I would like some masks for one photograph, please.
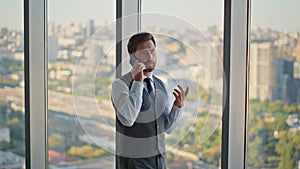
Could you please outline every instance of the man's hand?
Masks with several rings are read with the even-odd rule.
[[[174,102],[175,105],[180,108],[181,107],[184,105],[184,101],[187,95],[188,95],[189,89],[187,86],[185,91],[180,85],[178,85],[179,91],[178,89],[174,89],[173,94],[175,97],[176,98]]]
[[[136,81],[144,82],[143,81],[144,77],[143,70],[147,68],[145,66],[142,62],[138,62],[137,59],[131,71],[133,79]]]

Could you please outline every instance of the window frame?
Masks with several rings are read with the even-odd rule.
[[[42,0],[24,0],[24,13],[24,24],[25,62],[25,111],[26,127],[25,131],[26,139],[26,168],[46,168],[48,162],[47,143],[47,74],[46,35],[45,37],[46,27],[45,29],[46,12],[45,7],[46,1]]]
[[[223,109],[222,126],[222,169],[233,168],[246,168],[247,162],[247,127],[248,105],[248,86],[249,52],[250,8],[250,0],[224,0],[224,69],[225,73],[224,90],[226,94],[223,97],[225,101]],[[24,61],[25,67],[24,71],[25,83],[25,120],[26,168],[48,168],[47,137],[47,91],[47,66],[48,62],[47,55],[47,0],[24,0]],[[116,0],[116,19],[129,14],[135,13],[139,14],[136,20],[132,22],[137,26],[126,27],[127,23],[121,21],[117,22],[116,35],[117,46],[116,47],[116,67],[122,62],[123,49],[125,44],[122,41],[122,35],[130,34],[134,32],[139,32],[141,27],[141,16],[140,18],[142,0],[126,1]],[[116,72],[116,77],[120,76],[122,72]]]
[[[226,108],[223,114],[227,119],[221,122],[227,124],[227,126],[228,133],[221,133],[229,135],[223,137],[227,137],[228,144],[226,145],[222,144],[222,149],[227,146],[227,165],[221,167],[225,169],[238,168],[247,168],[247,134],[248,100],[248,86],[249,64],[249,52],[250,18],[250,0],[231,0],[230,10],[230,21],[225,24],[230,24],[230,35],[225,35],[224,34],[224,43],[230,41],[230,44],[224,44],[224,58],[225,68],[230,69],[225,71],[229,77],[225,77],[228,87],[227,96],[228,101],[226,100],[225,108]],[[226,156],[226,151],[221,154]],[[228,19],[223,22],[226,23],[229,19]]]

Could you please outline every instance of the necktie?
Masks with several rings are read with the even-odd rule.
[[[149,93],[150,95],[153,90],[153,88],[151,84],[151,79],[149,78],[145,78],[144,81],[146,82],[147,86],[148,93]]]

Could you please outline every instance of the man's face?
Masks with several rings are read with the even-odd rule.
[[[137,46],[136,51],[134,54],[137,59],[138,60],[143,63],[145,64],[146,68],[146,72],[150,72],[154,70],[156,65],[156,51],[154,43],[150,40],[148,41],[139,43]]]

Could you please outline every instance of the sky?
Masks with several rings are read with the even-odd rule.
[[[171,15],[182,19],[192,24],[201,30],[206,28],[208,26],[214,24],[221,27],[223,23],[223,0],[142,0],[142,12],[157,12]],[[72,21],[85,24],[90,19],[94,19],[96,24],[101,24],[105,20],[111,23],[115,18],[115,0],[47,0],[48,19],[49,21],[64,25]],[[252,24],[256,26],[260,26],[264,28],[269,27],[273,29],[285,29],[289,31],[295,31],[299,29],[300,21],[300,12],[297,11],[300,9],[300,0],[252,0],[251,10],[252,16]],[[23,0],[0,0],[0,27],[6,27],[14,29],[22,29],[23,21]]]

